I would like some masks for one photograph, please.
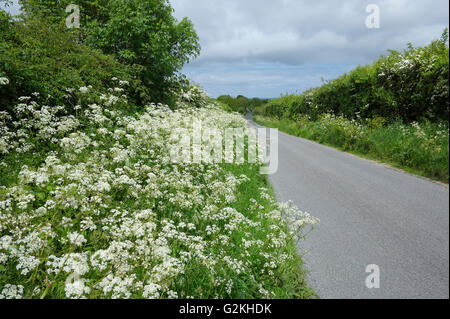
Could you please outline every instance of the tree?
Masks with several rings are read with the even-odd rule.
[[[41,19],[29,19],[25,22],[19,19],[15,19],[0,9],[0,78],[5,77],[9,79],[9,85],[0,85],[0,111],[13,107],[20,96],[28,96],[34,92],[40,93],[40,99],[49,105],[67,103],[66,88],[77,88],[90,85],[102,92],[116,83],[111,79],[115,77],[129,82],[128,91],[129,101],[133,104],[142,105],[149,102],[146,91],[139,78],[141,68],[120,63],[112,56],[103,54],[100,50],[81,44],[77,43],[77,37],[62,26],[51,24]]]
[[[107,54],[113,54],[121,62],[131,65],[137,64],[142,66],[141,79],[144,84],[150,88],[153,98],[159,101],[164,101],[182,78],[179,74],[184,64],[197,57],[200,52],[199,40],[192,23],[189,19],[185,18],[179,21],[173,16],[173,9],[167,0],[57,0],[53,1],[31,0],[20,0],[26,15],[33,16],[39,16],[50,20],[54,23],[64,23],[66,15],[65,9],[68,4],[76,4],[80,6],[81,20],[80,39],[86,44],[92,47],[100,49]]]

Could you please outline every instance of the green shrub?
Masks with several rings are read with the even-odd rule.
[[[217,98],[217,102],[218,101],[224,104],[228,105],[231,111],[236,112],[238,112],[242,114],[246,114],[249,101],[246,97],[240,96],[236,97],[238,98],[233,98],[232,96],[228,95],[222,95]]]
[[[25,95],[30,95],[34,92],[40,92],[41,96],[49,103],[59,103],[63,101],[67,88],[78,88],[90,85],[101,89],[112,86],[115,82],[111,79],[115,77],[130,82],[131,92],[131,98],[140,103],[146,91],[137,77],[140,70],[119,63],[112,57],[103,54],[99,51],[77,43],[75,35],[56,25],[50,25],[44,21],[34,20],[29,20],[25,23],[21,20],[12,20],[4,11],[0,11],[0,75],[4,76],[10,80],[9,85],[0,87],[0,110],[12,107],[16,102],[18,97]]]
[[[263,115],[278,118],[286,117],[292,119],[305,115],[312,120],[317,120],[322,113],[329,113],[351,119],[365,119],[381,117],[391,124],[399,120],[408,123],[415,121],[428,120],[436,122],[441,121],[448,121],[449,113],[449,63],[448,30],[445,30],[440,40],[435,40],[428,46],[415,48],[411,45],[402,53],[391,50],[389,55],[381,57],[371,65],[357,67],[347,74],[326,83],[321,87],[309,90],[300,95],[286,95],[269,102],[264,109]]]
[[[99,0],[62,0],[56,1],[20,0],[28,17],[36,17],[49,20],[53,24],[63,24],[67,15],[64,10],[68,4],[79,4],[82,19],[79,36],[82,42],[89,46],[100,50],[104,53],[113,55],[121,62],[128,65],[139,66],[139,79],[150,89],[149,93],[153,100],[172,104],[176,101],[170,93],[181,90],[180,83],[185,80],[179,73],[184,65],[200,53],[199,39],[190,20],[186,18],[179,21],[173,16],[173,9],[167,0],[117,0],[113,1]]]
[[[217,101],[223,104],[227,104],[229,109],[234,112],[238,112],[242,114],[246,114],[248,110],[254,111],[256,108],[260,108],[265,105],[268,101],[268,99],[253,98],[251,99],[241,95],[239,95],[235,98],[229,95],[222,95],[217,98]]]

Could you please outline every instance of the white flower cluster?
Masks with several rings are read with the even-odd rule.
[[[286,248],[299,229],[307,225],[317,223],[315,219],[291,206],[279,206],[266,189],[260,189],[259,197],[244,205],[236,203],[239,193],[252,181],[242,172],[235,174],[218,164],[172,164],[169,155],[172,149],[171,130],[176,127],[190,128],[195,120],[200,120],[204,127],[223,129],[230,127],[247,127],[246,121],[238,115],[224,112],[217,105],[173,111],[162,105],[150,105],[139,116],[130,116],[113,109],[111,97],[102,99],[103,103],[86,105],[80,119],[67,115],[64,107],[44,107],[27,99],[15,109],[19,119],[14,133],[5,128],[10,115],[0,112],[1,135],[0,148],[4,152],[23,152],[25,145],[35,149],[41,140],[53,142],[54,149],[41,164],[24,166],[17,175],[18,185],[0,188],[0,264],[3,270],[0,280],[0,298],[36,297],[101,298],[149,298],[230,297],[238,286],[233,279],[245,275],[260,294],[252,297],[274,297],[274,292],[261,285],[262,278],[273,281],[274,274],[286,261],[296,257]],[[200,270],[207,279],[209,289],[197,289],[203,279],[192,274]],[[268,206],[277,208],[271,213],[267,213]]]
[[[16,285],[6,284],[3,288],[0,293],[0,299],[22,299],[24,287],[20,285]]]
[[[8,85],[9,83],[9,79],[5,77],[0,77],[0,85]]]
[[[91,88],[92,90],[92,86],[88,86],[86,87],[81,87],[79,88],[79,92],[83,93],[81,94],[86,94],[88,93]]]
[[[210,99],[210,96],[198,86],[192,86],[186,91],[181,92],[180,96],[180,100],[178,106],[179,108],[183,108],[190,107],[194,105],[197,107],[205,107],[208,103],[208,99]]]
[[[13,117],[6,112],[0,112],[0,154],[7,154],[12,151],[23,153],[38,147],[40,142],[45,143],[54,143],[58,142],[60,137],[64,136],[67,133],[76,130],[80,124],[79,120],[71,115],[67,115],[67,111],[65,107],[61,106],[41,106],[30,97],[20,97],[20,103],[14,107],[14,117],[19,119],[12,122]],[[30,142],[33,138],[38,141]]]
[[[382,62],[380,66],[381,70],[378,76],[381,78],[385,78],[391,80],[399,80],[398,74],[406,74],[410,72],[419,71],[424,73],[429,72],[435,68],[439,66],[439,62],[440,58],[437,54],[432,54],[425,48],[415,48],[414,50],[405,54],[406,55],[395,54],[388,56],[386,60]],[[411,84],[409,83],[403,83],[406,84]]]

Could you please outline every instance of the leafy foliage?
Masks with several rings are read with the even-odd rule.
[[[238,112],[246,115],[248,109],[252,110],[257,107],[260,107],[266,104],[269,101],[266,99],[254,98],[250,99],[244,96],[239,95],[235,98],[229,95],[222,95],[217,98],[217,101],[223,103],[229,107],[231,111]]]
[[[10,84],[6,86],[0,86],[0,110],[12,107],[19,97],[37,92],[50,103],[58,103],[63,101],[67,88],[77,88],[89,85],[103,89],[112,86],[112,78],[117,77],[130,82],[131,88],[130,98],[136,102],[143,102],[146,90],[137,76],[140,72],[140,68],[123,65],[111,56],[104,55],[99,51],[78,43],[74,34],[57,25],[51,25],[44,20],[28,19],[26,23],[20,20],[12,20],[4,11],[0,11],[0,76],[5,76],[10,79]]]
[[[449,113],[449,61],[448,30],[445,30],[440,40],[435,40],[429,46],[416,48],[409,44],[407,49],[403,53],[391,50],[389,55],[380,57],[373,65],[360,66],[346,74],[317,88],[308,90],[299,96],[293,95],[285,95],[278,99],[270,101],[261,113],[267,116],[293,119],[306,114],[311,120],[317,120],[321,114],[328,113],[352,119],[364,119],[378,117],[382,117],[391,123],[400,120],[407,123],[424,119],[432,121],[448,121]]]
[[[449,129],[447,123],[433,123],[426,121],[420,124],[416,122],[409,125],[398,122],[388,125],[384,124],[385,119],[378,117],[370,120],[364,125],[355,120],[349,120],[343,117],[337,117],[329,114],[325,114],[315,121],[311,121],[307,116],[303,116],[294,121],[286,118],[279,120],[268,117],[254,116],[255,120],[262,125],[277,128],[290,134],[326,144],[334,147],[388,163],[437,180],[449,182]]]
[[[28,16],[46,18],[56,24],[64,23],[66,16],[65,9],[68,4],[76,4],[80,6],[81,14],[81,28],[79,36],[84,43],[105,53],[114,55],[119,61],[129,65],[136,65],[141,66],[140,79],[150,89],[150,93],[153,99],[159,101],[167,101],[172,97],[171,93],[175,90],[179,90],[186,82],[185,78],[178,74],[183,65],[199,54],[200,50],[199,40],[192,23],[189,19],[185,18],[180,21],[173,17],[173,10],[167,0],[64,0],[54,1],[22,0],[21,2]]]
[[[278,128],[289,133],[323,143],[389,163],[435,179],[448,182],[449,176],[449,138],[448,128],[449,106],[449,63],[448,30],[445,30],[440,40],[433,41],[429,46],[415,48],[410,43],[404,52],[390,51],[389,55],[381,57],[371,65],[360,66],[335,80],[327,82],[322,87],[310,89],[299,95],[289,94],[271,101],[263,107],[254,109],[255,118],[260,124]]]

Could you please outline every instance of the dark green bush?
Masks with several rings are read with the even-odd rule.
[[[265,105],[268,101],[267,99],[254,98],[250,99],[244,96],[239,95],[235,98],[229,95],[222,95],[217,98],[218,101],[225,104],[229,106],[232,111],[241,113],[246,114],[248,109],[253,110],[258,107]]]
[[[16,103],[19,96],[28,95],[38,91],[44,99],[58,103],[63,100],[67,88],[78,88],[89,85],[99,89],[112,87],[113,83],[112,78],[116,77],[130,82],[134,102],[140,101],[145,90],[137,76],[140,70],[120,63],[110,56],[105,55],[99,51],[78,43],[75,35],[64,28],[49,24],[42,20],[29,19],[25,24],[23,20],[12,20],[5,12],[0,10],[0,76],[4,76],[10,80],[10,85],[0,87],[0,110],[12,107]]]
[[[125,64],[140,67],[139,77],[145,86],[149,88],[149,94],[154,101],[173,104],[173,91],[180,92],[185,83],[184,77],[179,74],[185,64],[200,53],[199,39],[190,20],[186,18],[179,21],[173,16],[173,8],[167,0],[64,0],[51,1],[31,0],[20,0],[27,17],[36,17],[47,20],[54,24],[64,24],[68,15],[64,9],[70,4],[79,5],[81,14],[81,28],[78,35],[81,42],[93,48],[100,49],[103,53],[115,56],[118,61]]]
[[[360,66],[348,73],[317,88],[308,90],[299,96],[293,95],[286,95],[269,102],[263,110],[263,115],[279,118],[285,117],[293,119],[300,115],[307,115],[310,119],[315,120],[323,113],[328,113],[352,119],[364,119],[378,117],[382,117],[392,123],[398,120],[408,123],[414,121],[428,120],[433,121],[448,121],[449,113],[449,61],[448,30],[445,31],[441,39],[432,42],[429,46],[415,48],[410,44],[404,52],[390,51],[389,55],[380,57],[373,65]]]

